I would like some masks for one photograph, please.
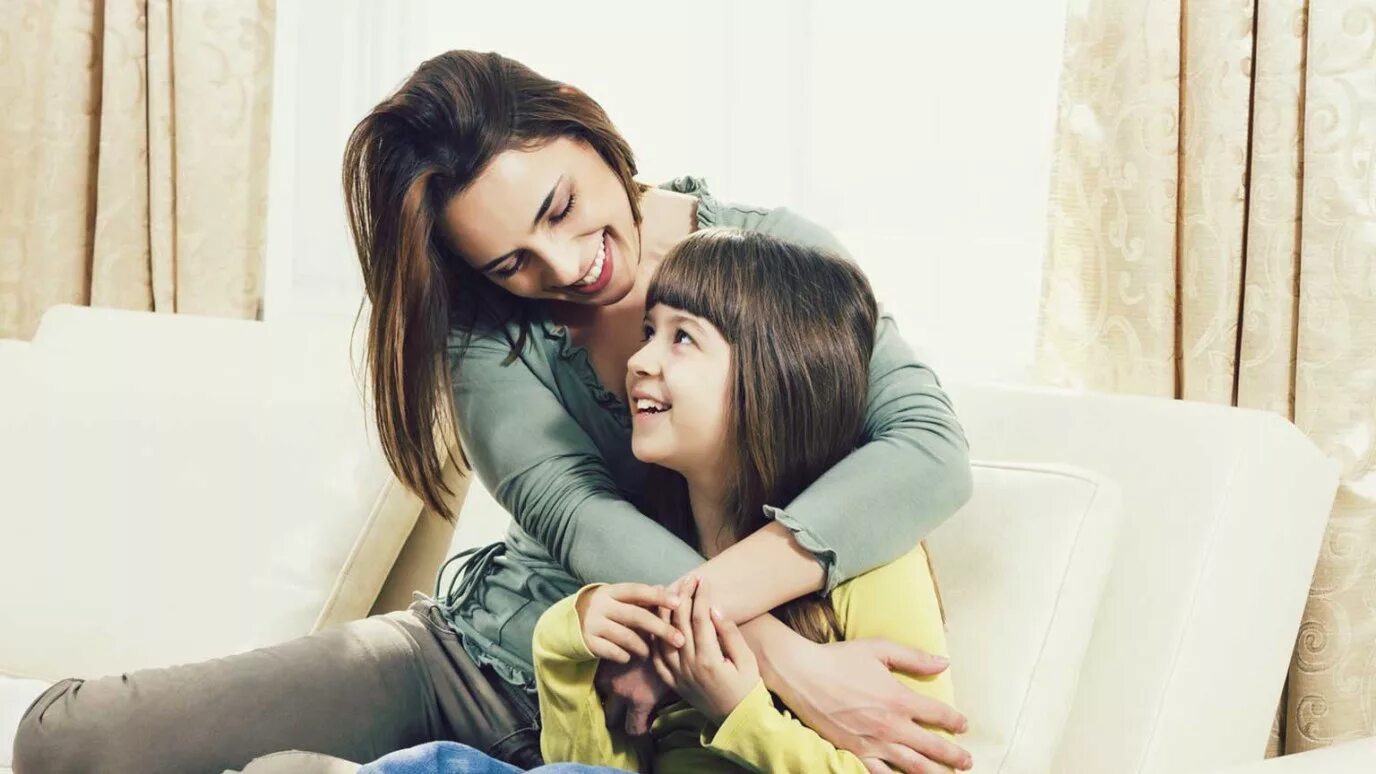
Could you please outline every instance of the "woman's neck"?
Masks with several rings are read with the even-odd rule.
[[[660,262],[676,244],[698,229],[697,212],[698,198],[692,195],[652,187],[645,192],[640,201],[642,220],[640,228],[640,272],[647,278],[652,275]]]

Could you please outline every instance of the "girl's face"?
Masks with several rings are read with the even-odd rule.
[[[444,226],[453,245],[470,265],[509,292],[521,297],[600,305],[616,303],[634,287],[640,244],[625,187],[594,148],[581,140],[561,137],[533,149],[504,151],[495,157],[469,188],[451,200],[444,210]]]
[[[694,473],[711,474],[731,465],[728,423],[731,394],[732,347],[709,321],[660,303],[646,312],[644,327],[645,344],[628,360],[626,388],[633,418],[632,451],[638,459],[678,471],[691,478]]]

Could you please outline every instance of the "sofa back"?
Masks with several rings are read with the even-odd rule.
[[[7,341],[0,353],[0,535],[0,587],[6,590],[0,673],[48,679],[110,673],[226,655],[309,633],[331,623],[366,616],[377,603],[390,574],[403,579],[392,596],[408,600],[410,588],[431,589],[435,569],[449,547],[448,527],[396,484],[382,456],[355,370],[363,334],[350,345],[351,320],[270,323],[61,306],[48,310],[30,343]],[[426,545],[406,545],[409,535],[427,530]]]

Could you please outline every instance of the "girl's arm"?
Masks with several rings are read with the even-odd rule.
[[[598,660],[585,643],[577,607],[580,598],[597,590],[600,585],[590,585],[579,592],[558,602],[543,614],[535,629],[533,648],[541,715],[541,752],[544,759],[551,762],[576,762],[606,766],[633,771],[641,771],[639,756],[632,742],[621,734],[614,734],[607,728],[603,706],[593,684]]]

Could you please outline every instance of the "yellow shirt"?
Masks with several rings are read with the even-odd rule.
[[[540,746],[547,762],[573,762],[668,774],[706,772],[867,772],[860,760],[848,751],[839,750],[776,704],[761,680],[719,726],[682,700],[661,710],[652,724],[648,746],[637,749],[627,735],[608,731],[603,708],[593,684],[598,661],[583,641],[575,594],[561,600],[543,614],[534,632],[534,656],[543,728]],[[883,638],[936,655],[947,655],[947,645],[936,592],[922,546],[893,562],[837,586],[830,596],[845,639]],[[934,676],[895,675],[916,692],[954,705],[953,690],[948,670]]]

